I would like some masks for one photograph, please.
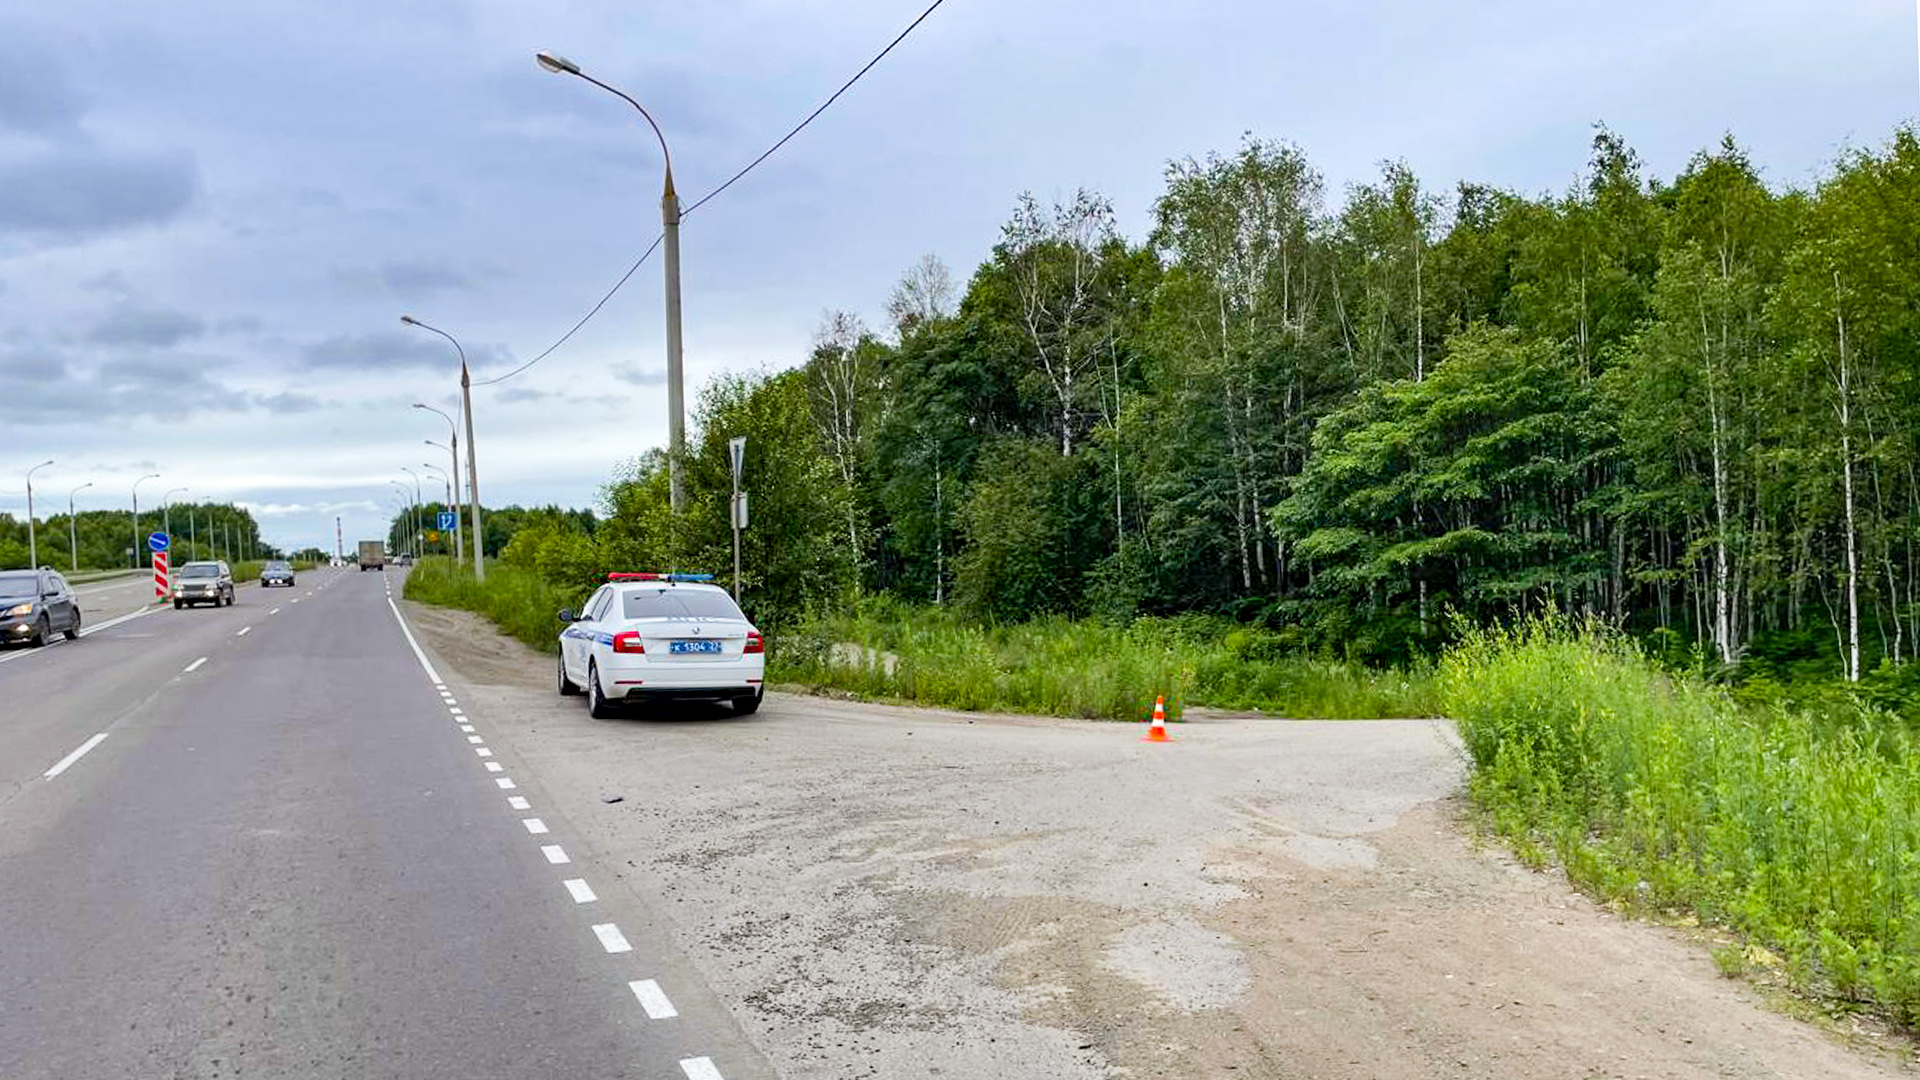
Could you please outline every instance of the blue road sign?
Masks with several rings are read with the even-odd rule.
[[[442,511],[437,514],[438,522],[438,528],[441,530],[453,530],[457,525],[457,516],[455,512],[451,511]]]
[[[168,551],[170,539],[167,533],[157,531],[149,534],[147,538],[147,543],[151,551],[158,553]]]

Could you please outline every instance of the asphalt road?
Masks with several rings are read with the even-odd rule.
[[[93,631],[78,642],[0,657],[0,1019],[0,1078],[393,1077],[397,1078],[614,1077],[739,1080],[773,1075],[669,938],[659,917],[579,846],[567,817],[538,801],[539,785],[516,783],[517,760],[488,746],[485,723],[471,723],[407,639],[385,590],[399,575],[316,570],[291,591],[244,587],[235,608],[175,610],[140,604],[136,584],[104,583],[87,606]],[[116,602],[138,613],[114,623]]]

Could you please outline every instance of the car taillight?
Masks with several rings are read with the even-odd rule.
[[[628,631],[615,635],[612,644],[614,653],[644,654],[645,650],[642,641],[641,635],[637,632]]]
[[[745,654],[764,654],[764,640],[761,634],[757,632],[749,632],[743,652]]]

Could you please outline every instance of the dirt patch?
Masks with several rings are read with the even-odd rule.
[[[753,719],[691,709],[601,723],[552,691],[552,660],[494,634],[472,615],[408,605],[406,612],[448,678],[623,883],[671,917],[676,935],[782,1075],[791,1078],[1195,1078],[1882,1077],[1913,1074],[1910,1048],[1840,1038],[1767,1008],[1746,984],[1721,978],[1703,947],[1675,932],[1618,918],[1564,885],[1469,843],[1457,819],[1461,764],[1443,727],[1422,721],[1312,723],[1223,718],[1177,727],[1173,745],[1142,745],[1130,725],[950,713],[773,694]]]

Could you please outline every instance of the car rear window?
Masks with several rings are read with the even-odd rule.
[[[688,589],[662,588],[657,590],[629,591],[623,596],[623,614],[626,619],[652,618],[725,619],[744,619],[743,615],[727,594],[715,591]]]

